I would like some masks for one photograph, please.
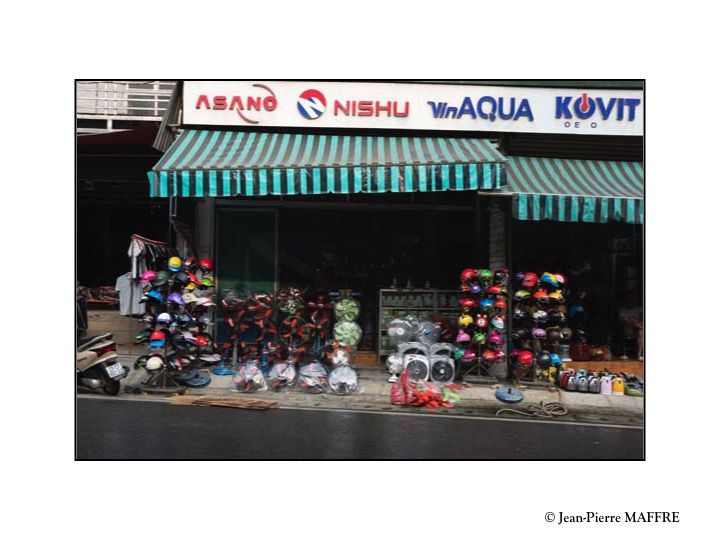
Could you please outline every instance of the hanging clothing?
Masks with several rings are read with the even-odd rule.
[[[120,312],[123,315],[133,315],[145,313],[144,305],[139,301],[143,298],[143,288],[138,282],[132,279],[131,272],[127,272],[117,278],[115,290],[119,292]]]
[[[132,238],[128,251],[128,255],[131,260],[131,277],[135,279],[139,278],[143,272],[147,270],[147,266],[145,263],[145,244],[136,238]]]

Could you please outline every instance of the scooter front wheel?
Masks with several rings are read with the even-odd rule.
[[[116,380],[110,379],[105,384],[103,387],[103,391],[108,395],[115,396],[119,394],[120,390],[120,382]]]

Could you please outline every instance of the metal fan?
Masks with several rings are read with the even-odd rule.
[[[333,331],[334,338],[341,346],[353,347],[357,346],[362,337],[362,329],[357,323],[350,321],[344,320],[335,324]]]
[[[434,355],[430,357],[430,376],[433,382],[448,383],[454,380],[455,374],[455,369],[454,362],[450,357],[442,355]]]
[[[387,332],[390,342],[394,345],[410,341],[415,338],[412,324],[405,319],[401,318],[395,318],[388,324]]]
[[[418,381],[425,381],[429,380],[430,368],[428,357],[421,354],[406,354],[404,357],[404,367],[407,371],[410,379]]]
[[[434,323],[427,321],[419,323],[415,338],[422,343],[429,346],[437,342],[440,336],[441,328]]]

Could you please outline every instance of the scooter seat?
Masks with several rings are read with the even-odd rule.
[[[77,344],[77,350],[80,351],[84,350],[99,342],[104,341],[112,341],[113,337],[113,333],[107,333],[99,335],[85,338],[78,339]]]

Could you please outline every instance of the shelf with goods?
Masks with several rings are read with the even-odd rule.
[[[449,317],[460,313],[460,308],[456,307],[461,295],[457,290],[435,289],[380,289],[378,303],[378,330],[377,351],[379,360],[395,351],[388,343],[383,343],[387,338],[387,326],[392,319],[411,315],[422,320],[430,320],[434,314],[438,313],[445,317]]]

